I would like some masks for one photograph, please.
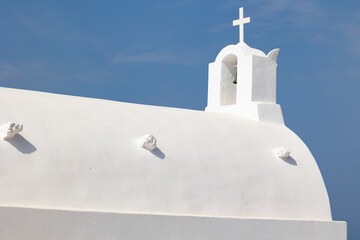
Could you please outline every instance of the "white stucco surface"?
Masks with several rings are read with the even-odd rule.
[[[140,240],[152,240],[156,239],[177,240],[257,240],[346,240],[346,222],[324,221],[278,220],[264,219],[229,218],[156,215],[131,214],[83,211],[67,211],[43,209],[31,209],[0,207],[0,239],[13,240],[35,239],[54,240],[74,239],[95,240]]]
[[[12,139],[0,141],[0,206],[11,206],[37,208],[81,209],[130,213],[236,217],[331,221],[331,212],[327,193],[322,177],[315,161],[309,150],[299,137],[284,125],[256,121],[237,115],[150,106],[5,88],[0,88],[0,123],[14,122],[23,124],[24,130]],[[156,137],[158,148],[150,151],[138,145],[138,140],[147,133]],[[290,156],[284,160],[278,157],[275,150],[284,146],[291,148]]]

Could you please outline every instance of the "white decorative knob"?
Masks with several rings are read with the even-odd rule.
[[[288,146],[284,146],[280,148],[275,150],[276,155],[280,158],[282,159],[286,159],[288,158],[290,154],[290,150]]]
[[[145,135],[139,140],[139,145],[144,148],[148,150],[153,151],[156,147],[157,149],[157,144],[156,146],[157,141],[155,137],[153,135],[149,134]]]
[[[18,124],[11,122],[9,122],[1,127],[0,131],[1,133],[1,137],[6,140],[9,139],[11,139],[17,134],[23,130],[23,125]]]

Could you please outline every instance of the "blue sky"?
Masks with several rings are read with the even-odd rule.
[[[318,163],[328,189],[334,219],[348,221],[349,239],[360,239],[360,157],[355,150],[359,148],[360,122],[359,98],[360,84],[360,1],[303,0],[299,1],[284,0],[220,1],[187,0],[181,1],[19,1],[0,0],[0,86],[140,103],[202,110],[206,107],[207,91],[207,63],[212,62],[223,47],[238,42],[238,27],[232,27],[232,20],[238,19],[238,8],[243,5],[245,17],[251,16],[251,23],[245,26],[245,42],[252,47],[268,52],[277,46],[281,49],[278,61],[278,102],[282,107],[287,126],[299,135],[309,147]]]

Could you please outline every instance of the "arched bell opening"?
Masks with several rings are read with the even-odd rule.
[[[230,105],[236,104],[237,86],[236,84],[238,79],[237,78],[237,58],[235,55],[231,54],[227,56],[222,60],[221,71],[220,92],[220,104],[221,106]]]

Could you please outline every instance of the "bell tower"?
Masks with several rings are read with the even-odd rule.
[[[239,43],[235,45],[230,45],[223,48],[217,56],[214,62],[209,64],[208,95],[208,104],[205,111],[214,112],[221,112],[245,116],[257,121],[270,122],[284,124],[283,116],[280,105],[276,104],[276,79],[277,57],[280,49],[275,49],[266,54],[259,50],[249,47],[244,41],[244,24],[249,23],[251,18],[243,18],[243,8],[239,8],[239,19],[233,21],[233,25],[239,25]]]

